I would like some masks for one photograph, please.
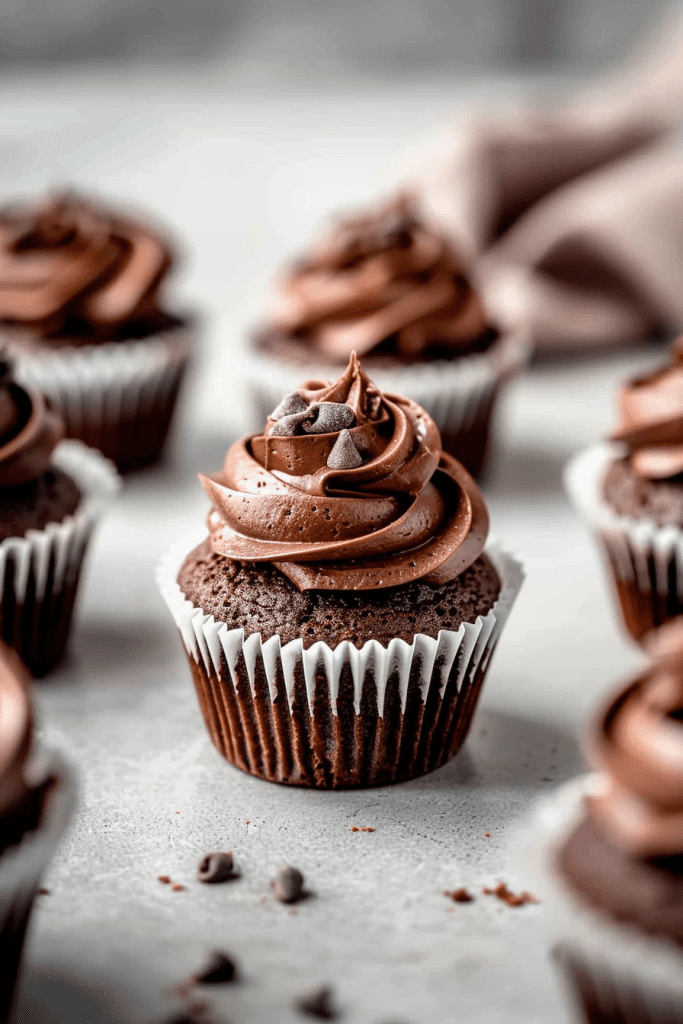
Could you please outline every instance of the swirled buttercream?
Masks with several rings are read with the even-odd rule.
[[[272,328],[278,337],[296,337],[326,357],[344,364],[353,350],[361,356],[381,350],[411,361],[431,350],[471,351],[486,336],[489,325],[479,296],[464,274],[462,260],[445,236],[418,220],[410,200],[402,196],[375,213],[342,222],[322,243],[314,254],[296,266],[282,283],[272,315]]]
[[[263,434],[241,439],[229,449],[222,472],[212,477],[199,476],[213,504],[208,519],[211,546],[216,553],[238,561],[272,562],[301,589],[360,590],[391,587],[420,578],[437,586],[458,577],[482,553],[488,529],[488,514],[477,486],[460,464],[442,452],[438,429],[424,410],[410,399],[381,393],[365,374],[354,352],[344,373],[335,383],[312,381],[284,399],[268,420]]]
[[[161,317],[158,305],[159,288],[172,263],[171,253],[165,243],[149,228],[72,194],[65,194],[36,205],[6,207],[0,211],[0,322],[48,337],[67,330],[75,335],[109,334],[123,324],[146,320],[153,322]]]
[[[620,424],[611,436],[612,440],[623,442],[629,449],[632,466],[639,476],[653,480],[673,478],[683,472],[683,339],[679,339],[672,347],[672,358],[670,364],[647,375],[631,380],[621,388],[619,398]]]
[[[596,720],[590,734],[589,745],[591,755],[606,775],[607,789],[601,794],[590,798],[590,805],[608,831],[614,842],[628,852],[644,858],[659,857],[683,854],[683,617],[660,628],[649,643],[649,649],[656,659],[653,668],[620,693]]]
[[[48,469],[54,449],[64,435],[64,426],[60,417],[48,407],[41,393],[27,391],[12,380],[10,363],[0,358],[0,488],[16,486],[38,478]]]

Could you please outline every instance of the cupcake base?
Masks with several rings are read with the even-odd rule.
[[[105,503],[117,491],[118,481],[112,465],[97,452],[87,448],[78,441],[61,442],[53,454],[53,463],[75,481],[81,493],[81,501],[75,513],[58,523],[50,523],[42,530],[29,529],[24,537],[10,537],[0,543],[0,637],[19,654],[33,676],[41,677],[51,670],[63,656],[68,640],[81,569],[90,535]]]
[[[177,327],[143,339],[50,349],[46,346],[19,342],[5,339],[16,362],[16,378],[28,387],[41,391],[64,419],[68,436],[100,451],[123,471],[141,468],[156,461],[159,457],[169,432],[182,383],[187,369],[192,342],[191,331],[185,327]]]
[[[624,451],[619,445],[601,444],[581,452],[571,460],[565,472],[565,483],[570,497],[600,544],[616,593],[625,627],[633,638],[639,643],[650,630],[683,613],[683,530],[676,526],[658,526],[653,520],[632,518],[617,514],[607,502],[603,493],[605,476],[616,460],[623,457]]]
[[[486,549],[502,579],[502,590],[490,613],[453,631],[442,629],[436,639],[418,633],[411,645],[396,637],[386,647],[371,639],[359,649],[345,641],[332,648],[320,641],[305,649],[299,639],[283,644],[277,635],[264,642],[258,632],[245,637],[242,629],[230,630],[187,600],[175,580],[190,545],[176,546],[162,562],[157,579],[180,630],[202,713],[213,743],[225,758],[240,769],[272,782],[320,788],[367,787],[402,781],[424,774],[445,763],[460,747],[467,734],[498,637],[524,578],[519,564],[494,544]]]

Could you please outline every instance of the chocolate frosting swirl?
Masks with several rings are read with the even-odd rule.
[[[165,243],[145,225],[129,220],[75,195],[68,194],[48,199],[40,205],[12,206],[0,210],[0,321],[49,337],[65,330],[81,333],[109,334],[123,323],[159,320],[158,296],[159,286],[172,265],[171,253]]]
[[[589,750],[597,764],[608,776],[607,792],[589,799],[592,811],[597,815],[615,843],[636,856],[650,858],[683,854],[683,617],[671,621],[649,636],[648,650],[656,658],[653,667],[620,693],[594,723],[589,740]]]
[[[653,480],[673,478],[683,472],[683,337],[671,347],[671,363],[645,376],[631,380],[621,388],[619,398],[621,424],[611,435],[612,440],[625,443],[629,449],[632,466],[639,476]]]
[[[396,586],[418,578],[438,586],[457,577],[481,555],[488,530],[488,514],[477,486],[460,464],[442,452],[438,430],[424,409],[406,398],[381,393],[365,374],[354,352],[345,371],[335,383],[311,381],[281,403],[268,420],[263,434],[242,439],[229,449],[222,472],[212,477],[199,476],[214,506],[207,519],[213,551],[238,561],[272,562],[301,589],[361,590]]]
[[[328,358],[345,363],[352,350],[363,356],[380,348],[406,359],[417,358],[430,348],[460,350],[469,349],[486,334],[489,325],[480,299],[463,273],[462,260],[445,237],[418,220],[410,200],[403,196],[374,213],[344,221],[326,238],[313,255],[297,266],[283,283],[273,314],[273,328],[281,335],[296,336]]]
[[[0,487],[17,486],[38,478],[46,471],[50,463],[53,451],[65,434],[63,420],[47,405],[41,393],[27,391],[12,380],[10,362],[0,359]]]

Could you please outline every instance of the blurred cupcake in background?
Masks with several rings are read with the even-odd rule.
[[[598,444],[576,456],[566,470],[566,484],[571,497],[602,547],[615,586],[627,631],[639,642],[648,631],[683,612],[683,338],[672,346],[669,364],[622,386],[619,397],[620,421],[609,442]]]
[[[33,726],[30,695],[30,681],[16,655],[0,644],[0,965],[0,1023],[9,1019],[20,976],[23,947],[30,915],[42,875],[66,828],[75,802],[75,785],[70,771],[60,757],[47,752],[37,753],[33,745]]]
[[[588,735],[588,753],[600,772],[569,783],[539,805],[529,836],[527,858],[537,870],[536,891],[541,893],[555,941],[555,957],[588,1024],[675,1024],[683,1019],[683,618],[662,627],[648,645],[655,659],[653,666],[614,696],[596,718]]]
[[[380,388],[413,398],[430,414],[440,431],[444,448],[476,476],[484,465],[496,401],[504,385],[520,370],[528,357],[528,345],[522,328],[504,329],[491,321],[466,273],[461,256],[439,229],[421,220],[412,199],[402,196],[375,211],[340,222],[311,254],[296,263],[280,284],[270,321],[255,335],[247,363],[248,385],[254,408],[254,425],[261,424],[286,391],[293,391],[306,376],[327,378],[339,374],[354,350]]]
[[[13,381],[10,362],[1,360],[0,373],[0,638],[18,653],[33,675],[42,676],[56,665],[66,648],[82,564],[94,525],[118,487],[118,477],[112,464],[99,453],[74,440],[62,441],[65,425],[39,392],[30,392]]]
[[[143,220],[126,216],[71,192],[35,204],[7,206],[0,211],[0,337],[16,357],[18,378],[46,394],[64,419],[68,435],[100,450],[124,470],[151,464],[159,457],[170,426],[191,348],[193,329],[191,321],[167,309],[161,294],[174,261],[170,244]]]
[[[216,747],[233,765],[269,781],[323,788],[381,785],[415,777],[442,765],[457,752],[467,735],[491,658],[522,581],[521,566],[496,543],[487,541],[488,514],[477,484],[460,464],[442,451],[438,430],[430,416],[413,400],[381,392],[365,374],[354,354],[337,382],[311,381],[278,401],[259,434],[237,442],[229,449],[221,473],[201,479],[212,504],[207,531],[179,542],[160,565],[159,584],[181,634],[205,722]]]

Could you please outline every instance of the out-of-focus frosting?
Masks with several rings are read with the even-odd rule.
[[[683,472],[683,339],[679,339],[671,348],[672,358],[670,364],[645,376],[631,380],[621,388],[619,397],[620,425],[611,435],[612,440],[624,442],[629,449],[634,470],[642,477],[655,480],[671,478]]]
[[[64,435],[64,426],[60,417],[48,407],[41,393],[27,391],[12,380],[9,361],[0,358],[0,487],[9,487],[26,483],[39,477],[48,469],[53,451]]]
[[[683,616],[663,626],[652,636],[648,646],[656,661],[651,670],[622,691],[596,720],[589,739],[590,754],[606,775],[607,787],[604,793],[590,798],[590,805],[615,843],[636,856],[650,858],[683,854]]]
[[[344,373],[335,383],[311,381],[284,400],[269,418],[263,434],[242,439],[229,449],[222,472],[213,477],[199,476],[213,504],[207,523],[214,552],[239,561],[272,562],[301,589],[362,590],[396,586],[419,578],[438,586],[459,576],[482,553],[488,530],[488,514],[477,486],[460,464],[442,452],[439,433],[433,421],[419,405],[405,398],[381,393],[365,374],[354,352]]]
[[[0,322],[35,332],[45,337],[67,330],[105,335],[125,323],[159,319],[158,296],[159,286],[172,265],[171,252],[165,243],[143,223],[132,221],[75,195],[69,194],[49,199],[41,204],[24,206],[14,205],[0,210]]]
[[[294,268],[283,282],[273,311],[272,326],[280,335],[295,336],[326,357],[344,363],[353,350],[361,357],[379,348],[406,359],[417,358],[429,348],[466,350],[485,334],[489,326],[481,300],[465,276],[461,258],[445,237],[417,219],[409,199],[401,197],[377,212],[342,222],[323,242],[314,254]]]
[[[30,789],[26,779],[26,769],[30,754],[32,734],[32,718],[28,690],[28,678],[15,655],[0,643],[0,817],[20,805]]]

